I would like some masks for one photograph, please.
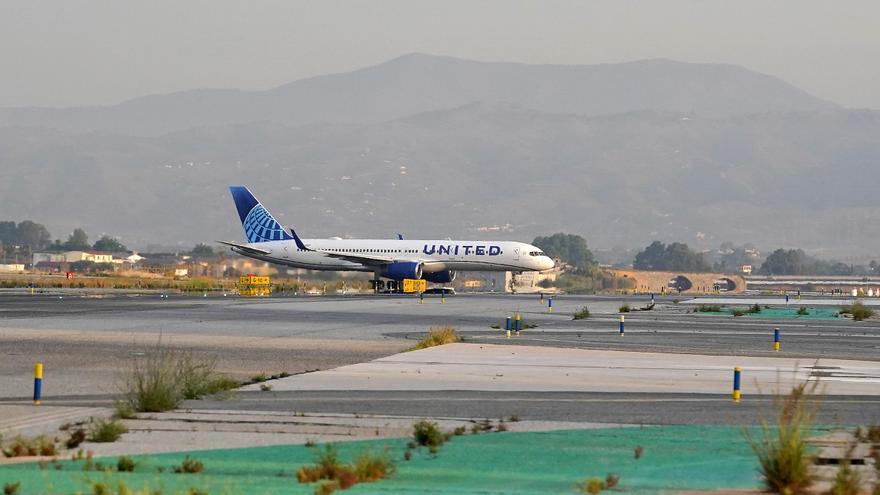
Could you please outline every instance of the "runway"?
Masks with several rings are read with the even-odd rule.
[[[218,295],[103,294],[97,296],[74,292],[31,296],[1,292],[0,303],[0,400],[7,405],[29,400],[34,361],[45,363],[44,393],[47,405],[107,406],[118,392],[119,372],[161,340],[165,345],[192,350],[197,356],[216,357],[219,369],[243,379],[257,373],[300,372],[334,369],[391,356],[413,345],[431,326],[453,325],[468,343],[573,349],[612,350],[722,356],[785,357],[810,365],[817,359],[880,361],[880,321],[854,322],[846,319],[802,320],[691,314],[692,306],[676,303],[674,297],[658,298],[654,310],[627,313],[625,337],[618,336],[618,307],[625,303],[636,309],[647,305],[647,296],[556,296],[551,314],[537,295],[459,295],[445,298],[427,297],[422,305],[415,296],[310,296],[249,299]],[[516,414],[534,419],[623,422],[724,424],[756,421],[756,410],[770,399],[750,398],[737,405],[728,402],[727,391],[702,390],[700,394],[678,394],[674,389],[647,391],[564,389],[564,384],[555,390],[329,390],[241,392],[235,401],[199,401],[186,407],[335,412],[490,417]],[[827,421],[853,422],[876,418],[880,405],[874,398],[842,393],[827,400]],[[537,326],[510,340],[495,326],[519,311],[526,323]],[[782,331],[782,353],[772,352],[772,328]],[[589,319],[573,321],[572,314],[586,305],[592,314]]]

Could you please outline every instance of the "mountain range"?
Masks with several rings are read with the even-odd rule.
[[[408,55],[368,69],[296,81],[268,91],[199,90],[140,98],[113,106],[58,109],[0,108],[0,219],[32,219],[48,225],[57,238],[80,225],[95,236],[105,231],[136,247],[154,243],[190,245],[222,238],[241,239],[240,227],[225,185],[248,184],[269,209],[303,236],[408,237],[490,237],[524,239],[560,231],[582,234],[595,246],[643,246],[654,240],[680,240],[698,248],[716,247],[723,241],[750,242],[765,248],[802,247],[820,255],[859,256],[877,252],[880,229],[876,166],[880,163],[880,111],[847,109],[814,97],[781,80],[739,67],[656,60],[607,65],[565,66],[478,62],[426,55]]]

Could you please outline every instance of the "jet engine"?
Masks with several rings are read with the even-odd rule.
[[[418,262],[397,262],[386,265],[381,273],[381,276],[387,278],[399,281],[405,279],[418,279],[422,278],[422,264]]]
[[[456,272],[451,270],[445,270],[443,271],[426,274],[423,277],[426,281],[434,283],[450,283],[454,280],[456,276]]]

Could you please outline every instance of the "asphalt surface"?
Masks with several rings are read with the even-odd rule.
[[[571,347],[616,350],[761,356],[772,356],[772,328],[781,328],[783,356],[813,360],[821,357],[880,361],[880,321],[820,320],[776,320],[747,316],[738,318],[687,313],[692,307],[673,303],[673,297],[659,298],[654,310],[627,314],[625,337],[618,336],[617,308],[625,302],[636,309],[648,304],[648,297],[561,296],[554,298],[552,315],[536,295],[460,295],[448,297],[442,305],[438,296],[426,297],[423,305],[414,296],[311,296],[244,299],[233,297],[149,293],[140,295],[84,295],[78,291],[33,295],[0,291],[0,405],[28,399],[34,361],[46,362],[47,404],[109,405],[118,384],[118,374],[136,357],[153,347],[159,335],[166,343],[218,358],[218,369],[243,377],[260,372],[301,372],[362,362],[400,352],[432,326],[449,325],[458,329],[468,342]],[[753,423],[760,408],[773,402],[768,398],[746,399],[735,405],[725,396],[658,394],[623,394],[516,392],[349,392],[240,393],[234,401],[199,401],[197,407],[498,418],[515,414],[527,419],[641,423]],[[827,397],[822,420],[833,423],[879,422],[880,404],[875,398]],[[518,337],[507,339],[502,330],[490,328],[518,311],[532,328]],[[572,321],[572,313],[586,305],[593,315],[587,320]]]

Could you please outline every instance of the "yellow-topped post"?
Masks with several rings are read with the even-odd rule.
[[[739,402],[741,397],[741,373],[742,369],[739,367],[735,367],[734,371],[733,394],[733,398],[734,402]]]
[[[33,398],[35,405],[39,405],[41,401],[41,388],[43,376],[43,363],[37,362],[34,368],[34,389]]]

